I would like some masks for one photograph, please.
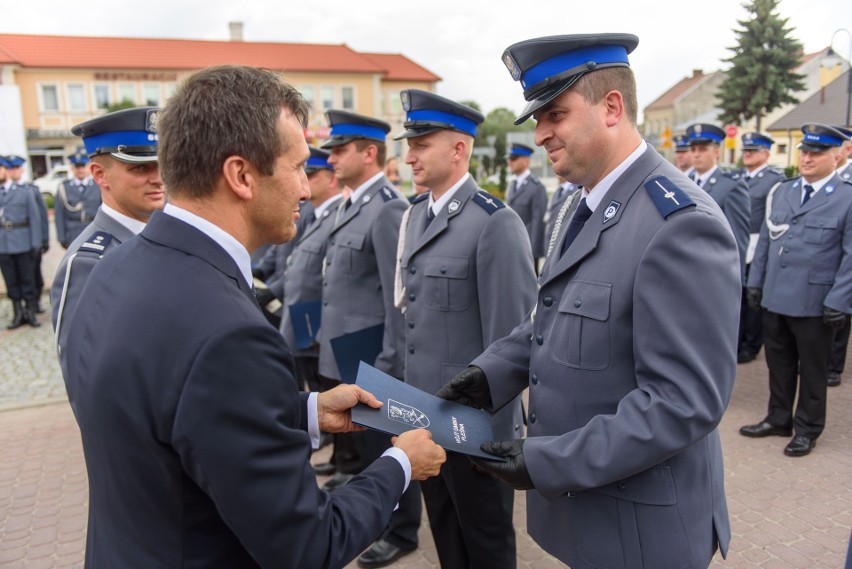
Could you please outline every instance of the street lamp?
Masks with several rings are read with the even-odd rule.
[[[829,48],[823,61],[824,67],[831,67],[838,65],[842,62],[848,63],[847,72],[848,77],[847,88],[846,116],[844,126],[848,126],[852,125],[850,121],[850,109],[852,109],[852,32],[844,28],[836,30],[832,36]],[[843,32],[849,37],[848,51],[847,56],[844,58],[834,50],[834,41],[838,33]]]

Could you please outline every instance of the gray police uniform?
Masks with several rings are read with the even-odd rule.
[[[852,181],[852,163],[848,162],[846,166],[838,172],[840,178],[845,181]]]
[[[740,288],[735,241],[718,205],[649,146],[622,174],[561,257],[569,216],[542,270],[534,321],[528,319],[472,362],[485,371],[495,409],[529,386],[528,436],[523,453],[535,490],[527,492],[527,524],[530,535],[547,551],[575,569],[610,567],[707,567],[718,544],[725,554],[730,536],[720,439],[717,427],[731,395],[736,369],[735,355]]]
[[[10,300],[18,302],[22,300],[34,302],[37,296],[33,266],[33,252],[42,246],[42,236],[38,206],[32,193],[25,187],[8,182],[4,185],[0,185],[0,266]]]
[[[69,323],[73,317],[79,297],[91,271],[100,259],[106,254],[134,236],[133,232],[99,208],[91,224],[87,225],[66,251],[54,277],[50,292],[52,322],[55,332],[57,350],[63,377],[67,377],[66,370],[65,350],[68,340]]]
[[[536,279],[530,250],[525,245],[525,228],[518,215],[493,196],[479,189],[474,179],[468,178],[431,222],[427,222],[428,194],[424,194],[411,206],[400,267],[405,289],[406,349],[405,382],[433,394],[463,369],[492,342],[508,334],[528,313],[535,301]],[[457,455],[449,458],[441,471],[441,482],[428,480],[421,484],[441,559],[469,559],[472,567],[515,567],[514,531],[512,524],[513,490],[493,477],[475,471],[465,457]],[[493,415],[492,424],[496,441],[523,437],[520,397]],[[464,537],[464,544],[456,544],[460,532]],[[444,551],[454,546],[463,552]]]
[[[337,380],[341,378],[330,343],[332,338],[380,324],[385,324],[382,350],[373,365],[388,374],[401,379],[403,372],[402,345],[403,341],[402,316],[393,304],[393,290],[396,250],[400,221],[408,202],[383,175],[345,210],[341,208],[339,219],[331,230],[326,256],[326,271],[322,295],[323,299],[319,370],[321,375]]]
[[[739,263],[741,274],[741,283],[745,284],[745,265],[750,229],[750,200],[747,185],[738,175],[724,172],[717,167],[706,180],[702,187],[719,205],[727,219],[736,241],[739,254]]]
[[[545,187],[531,172],[519,186],[513,181],[507,193],[506,204],[515,211],[524,223],[531,244],[532,254],[535,259],[545,256],[544,217],[547,206],[547,193]]]
[[[796,434],[815,439],[821,434],[825,424],[826,378],[832,330],[822,322],[823,308],[827,307],[848,314],[852,312],[852,186],[835,175],[802,206],[802,178],[787,180],[780,185],[767,204],[771,225],[763,225],[749,276],[748,287],[762,289],[762,300],[766,359],[770,372],[770,400],[766,421],[775,426],[795,428]],[[793,416],[797,374],[800,379],[798,402]],[[789,329],[797,337],[791,338]]]
[[[38,212],[38,225],[40,233],[40,248],[36,252],[33,261],[35,296],[37,305],[44,287],[44,283],[41,266],[42,253],[48,250],[50,238],[48,210],[43,197],[38,187],[31,183],[13,183],[14,187],[23,188],[31,192],[36,201]],[[39,307],[36,311],[44,312]]]
[[[749,234],[760,234],[760,228],[764,221],[766,206],[766,200],[770,191],[774,185],[784,180],[785,176],[781,171],[771,167],[766,167],[759,172],[753,177],[749,177],[746,170],[741,171],[740,175],[740,179],[745,181],[747,187],[750,200],[750,211]]]
[[[55,223],[57,231],[57,239],[65,248],[78,237],[83,230],[93,219],[101,203],[101,196],[100,189],[89,176],[81,182],[80,180],[67,180],[60,186],[54,209]]]
[[[550,242],[559,212],[568,196],[577,191],[578,187],[577,185],[566,182],[556,188],[549,202],[544,221],[545,225],[544,238],[545,254],[547,246]]]

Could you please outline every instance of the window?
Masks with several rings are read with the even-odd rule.
[[[322,86],[321,89],[321,96],[322,110],[326,110],[331,109],[334,105],[334,91],[333,87],[329,86]]]
[[[110,86],[107,84],[96,84],[94,87],[94,95],[95,105],[97,109],[105,109],[111,104],[110,93]]]
[[[125,83],[117,85],[117,101],[120,102],[129,101],[136,105],[136,89],[135,84],[129,83]]]
[[[68,111],[86,111],[87,107],[84,86],[82,83],[66,84],[67,104]]]
[[[41,95],[42,111],[59,111],[59,105],[58,90],[57,85],[41,85]]]
[[[161,102],[160,88],[159,84],[153,83],[147,83],[142,85],[143,98],[144,104],[150,106],[160,106]]]
[[[313,86],[302,86],[300,90],[303,97],[307,103],[309,110],[313,111],[315,102],[315,92]]]
[[[787,152],[787,144],[778,144],[776,148],[776,153],[778,154],[785,155]]]
[[[341,100],[342,108],[346,110],[354,110],[355,106],[354,98],[355,94],[354,92],[354,88],[350,86],[345,86],[341,88]]]

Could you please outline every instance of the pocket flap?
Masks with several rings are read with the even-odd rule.
[[[317,254],[321,252],[322,248],[322,243],[315,241],[305,241],[298,244],[298,248],[309,253]]]
[[[838,219],[835,217],[820,217],[818,218],[806,218],[805,222],[805,226],[811,228],[834,229],[838,228]]]
[[[559,312],[579,315],[601,321],[607,320],[609,316],[610,300],[612,285],[608,283],[600,283],[574,280],[570,282],[566,288],[559,305]]]
[[[361,250],[363,247],[365,239],[365,235],[361,233],[348,232],[340,234],[337,238],[337,245],[357,250]]]
[[[468,259],[461,258],[441,257],[435,257],[429,259],[424,268],[425,275],[433,277],[438,277],[458,279],[468,278]]]
[[[669,466],[656,466],[631,477],[599,488],[588,490],[588,492],[600,494],[636,503],[659,506],[670,506],[676,504],[676,493],[674,483]]]

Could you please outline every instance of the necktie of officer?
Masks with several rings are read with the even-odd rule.
[[[802,200],[802,205],[804,205],[809,201],[813,194],[815,190],[814,190],[813,186],[809,185],[804,185],[805,193]]]
[[[585,197],[580,202],[569,224],[563,244],[561,253],[563,256],[567,249],[575,239],[584,225],[585,223],[592,214],[592,210],[587,206]]]
[[[516,184],[517,180],[513,180],[510,185],[508,190],[507,191],[506,196],[506,200],[509,201],[512,197],[514,193],[516,188]]]
[[[351,205],[352,205],[351,196],[347,198],[344,203],[344,211],[348,210]]]
[[[432,209],[432,207],[427,206],[426,211],[426,226],[428,226],[435,217],[435,215]]]
[[[698,177],[696,177],[695,182],[700,188],[703,187],[703,182],[702,178]]]

